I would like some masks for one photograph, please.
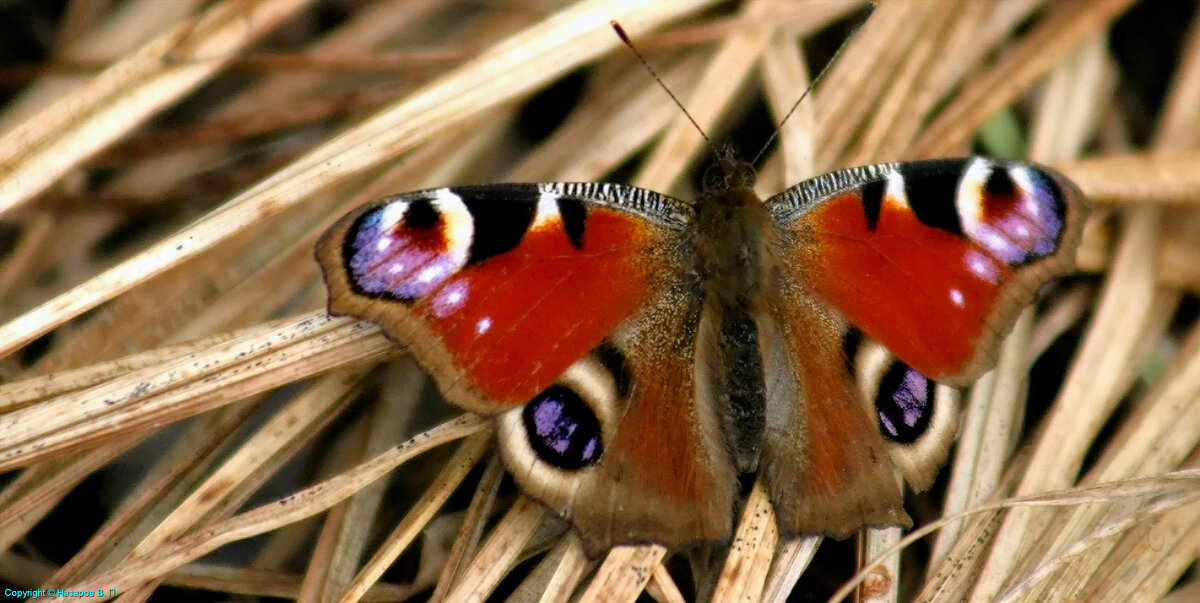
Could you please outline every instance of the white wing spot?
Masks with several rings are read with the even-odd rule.
[[[994,261],[987,255],[977,250],[970,250],[966,257],[967,266],[972,273],[991,284],[997,284],[999,280],[999,270]]]
[[[1030,169],[1014,165],[1009,171],[1009,175],[1017,185],[1020,196],[1023,200],[1022,206],[1036,221],[1041,222],[1043,207],[1039,203],[1041,197],[1039,189],[1032,176]]]
[[[903,175],[899,171],[888,173],[887,180],[886,191],[884,201],[893,203],[900,208],[909,208],[909,202]]]
[[[477,322],[475,331],[477,335],[482,335],[491,329],[492,322],[490,317],[484,317]]]
[[[474,233],[473,218],[461,197],[448,188],[444,188],[436,190],[431,203],[437,211],[442,221],[442,234],[446,241],[447,248],[444,253],[453,260],[456,269],[462,267],[466,263]]]
[[[438,265],[432,265],[423,269],[417,276],[418,282],[425,283],[431,283],[437,280],[445,274],[445,267]]]
[[[987,179],[993,169],[993,165],[985,159],[977,158],[968,164],[960,180],[956,195],[955,204],[965,233],[972,238],[976,238],[981,227],[984,215],[984,187]]]
[[[380,228],[383,230],[389,230],[394,228],[403,221],[407,211],[409,203],[405,201],[396,201],[386,205],[383,210],[380,216]]]
[[[955,305],[959,307],[963,307],[965,302],[963,293],[957,288],[951,288],[950,291],[950,299]]]
[[[551,192],[542,191],[539,195],[535,216],[532,224],[532,228],[539,228],[547,224],[559,220],[558,195]]]

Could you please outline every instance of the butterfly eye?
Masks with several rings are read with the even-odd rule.
[[[874,404],[881,431],[886,438],[899,443],[906,444],[914,442],[928,429],[934,410],[935,383],[901,362],[894,362],[881,379]]]
[[[560,385],[554,385],[526,404],[522,412],[525,429],[530,445],[541,460],[561,469],[576,470],[596,462],[603,452],[602,436],[600,422],[591,409],[575,391]]]

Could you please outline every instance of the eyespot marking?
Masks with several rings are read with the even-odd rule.
[[[901,362],[894,362],[881,380],[875,402],[875,407],[881,430],[884,436],[893,441],[904,444],[913,443],[928,429],[933,412],[935,384],[929,379]]]
[[[577,470],[597,462],[603,453],[602,434],[599,420],[584,400],[576,393],[567,387],[556,385],[549,388],[526,405],[523,411],[525,429],[532,447],[541,460],[557,468],[567,470]]]
[[[397,199],[368,210],[356,219],[350,228],[343,244],[343,259],[352,288],[362,295],[410,302],[431,292],[465,265],[473,237],[473,230],[470,213],[460,197],[448,189],[430,191],[429,196],[412,199]]]

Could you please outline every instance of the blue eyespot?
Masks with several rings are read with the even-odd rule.
[[[902,363],[896,362],[889,369],[882,379],[875,400],[875,406],[882,433],[887,438],[898,443],[907,444],[914,442],[928,429],[934,410],[934,396],[936,383]]]
[[[549,464],[564,470],[577,470],[597,462],[603,453],[600,423],[590,407],[572,389],[559,385],[553,385],[525,405],[523,412],[524,423],[530,444],[540,459]]]

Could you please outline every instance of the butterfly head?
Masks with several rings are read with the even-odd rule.
[[[702,184],[704,197],[719,197],[731,191],[752,189],[756,179],[756,173],[751,163],[743,159],[732,145],[726,145],[714,150],[714,158],[712,164],[704,171]]]

